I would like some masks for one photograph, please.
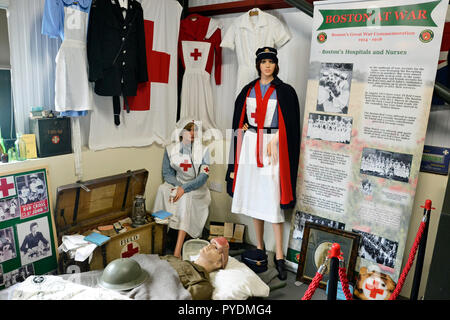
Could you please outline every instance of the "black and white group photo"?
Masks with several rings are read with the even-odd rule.
[[[311,139],[320,140],[324,140],[334,142],[349,144],[351,139],[352,129],[352,117],[347,117],[332,115],[310,113],[309,116],[308,123],[307,138]]]
[[[18,240],[20,245],[20,252],[22,264],[23,265],[39,260],[52,255],[50,240],[50,231],[47,217],[36,219],[17,225]]]
[[[397,254],[398,247],[398,243],[379,236],[354,229],[352,231],[361,235],[360,245],[359,249],[358,256],[362,258],[385,266],[390,268],[394,268]]]
[[[0,200],[0,222],[1,222],[20,217],[20,211],[18,205],[18,199],[16,198],[9,198],[11,199],[6,199]]]
[[[369,148],[364,148],[362,153],[360,171],[361,174],[365,174],[403,182],[408,182],[409,178],[412,160],[413,156],[409,154],[397,153],[388,151]]]
[[[0,262],[8,261],[8,260],[16,258],[16,248],[14,240],[14,235],[13,228],[11,227],[7,227],[9,228],[0,229]]]
[[[309,222],[324,226],[330,227],[335,229],[344,230],[345,228],[345,224],[340,222],[324,218],[299,211],[295,211],[294,227],[292,237],[294,239],[298,239],[302,241],[305,224],[307,222]]]
[[[16,184],[19,194],[19,204],[20,206],[28,204],[47,199],[46,185],[43,171],[38,173],[34,173],[27,175],[20,176],[16,177]]]
[[[333,113],[347,114],[350,95],[350,91],[353,68],[353,63],[322,63],[321,66],[319,78],[318,97],[316,110],[319,111]]]

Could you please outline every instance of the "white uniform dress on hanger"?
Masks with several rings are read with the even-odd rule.
[[[211,201],[211,197],[210,192],[206,183],[197,189],[185,193],[174,203],[170,203],[170,194],[174,186],[166,182],[159,186],[155,200],[153,212],[163,210],[174,214],[169,220],[169,228],[179,230],[183,230],[194,238],[200,237],[209,214],[209,205]],[[202,172],[208,174],[210,168],[204,165],[200,162],[192,160],[192,153],[180,153],[182,142],[177,142],[166,147],[171,167],[176,170],[176,179],[183,184],[193,180]],[[209,152],[207,148],[201,149],[199,154],[196,148],[201,147],[201,144],[194,143],[194,155],[200,154],[204,157],[207,152]]]
[[[210,75],[206,70],[206,66],[211,45],[209,42],[197,41],[181,41],[182,51],[185,67],[185,71],[183,77],[181,95],[181,105],[180,118],[187,118],[198,119],[202,121],[203,130],[213,129],[217,128],[215,121],[213,105],[213,97],[210,79]]]
[[[263,11],[258,8],[255,8],[239,16],[229,27],[226,31],[221,43],[221,47],[225,47],[236,51],[238,66],[238,77],[236,89],[236,96],[239,94],[241,89],[250,82],[258,77],[255,65],[255,54],[258,48],[269,47],[280,48],[290,40],[290,36],[286,28],[278,18]],[[251,11],[259,12],[254,15],[249,15]]]
[[[64,7],[64,39],[56,57],[55,88],[55,109],[60,112],[69,111],[85,111],[92,110],[93,102],[93,89],[88,80],[86,42],[89,12],[88,14],[88,8],[79,9],[76,4],[81,5],[90,6],[90,1],[84,1],[62,0],[66,4]]]

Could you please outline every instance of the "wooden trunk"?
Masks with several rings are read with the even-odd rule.
[[[53,213],[57,231],[58,243],[62,244],[62,237],[66,235],[79,234],[87,235],[99,227],[112,224],[132,216],[133,201],[136,195],[144,195],[148,176],[148,170],[141,169],[120,174],[62,186],[57,189],[56,207]],[[120,258],[126,258],[138,253],[145,254],[156,254],[163,255],[165,251],[165,238],[167,229],[167,225],[157,224],[147,211],[147,224],[135,227],[127,227],[127,231],[120,233],[112,231],[112,234],[105,234],[112,238],[96,249],[90,262],[76,262],[63,252],[60,257],[59,268],[61,273],[71,273],[91,270],[102,269],[111,261]]]

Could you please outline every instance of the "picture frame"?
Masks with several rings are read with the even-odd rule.
[[[353,232],[337,229],[309,222],[306,222],[303,237],[298,267],[296,276],[296,280],[305,283],[310,283],[315,276],[319,268],[323,263],[333,243],[337,243],[341,246],[341,250],[344,260],[344,264],[347,274],[347,278],[350,283],[354,283],[355,272],[355,268],[360,239],[360,235]],[[328,261],[326,272],[319,284],[319,288],[325,289],[329,278],[330,265]]]

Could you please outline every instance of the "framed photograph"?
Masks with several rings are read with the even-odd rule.
[[[296,280],[305,283],[310,283],[316,274],[319,268],[324,262],[333,243],[338,243],[341,247],[341,251],[343,254],[344,262],[347,273],[347,277],[348,281],[354,283],[354,273],[360,238],[359,234],[343,230],[341,230],[309,222],[306,222],[303,235],[301,252],[297,271]],[[329,278],[329,272],[330,266],[328,261],[326,273],[323,276],[322,280],[319,284],[320,288],[325,289]]]

